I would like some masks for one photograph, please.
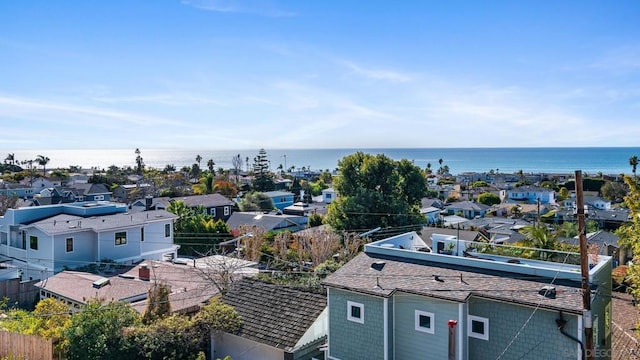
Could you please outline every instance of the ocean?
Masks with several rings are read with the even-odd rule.
[[[429,162],[434,172],[439,166],[439,159],[449,167],[451,173],[498,171],[502,173],[514,173],[520,170],[526,173],[572,173],[576,170],[581,170],[586,174],[612,174],[631,173],[629,158],[634,155],[640,156],[640,147],[599,147],[579,148],[558,147],[554,148],[410,148],[350,149],[265,149],[273,171],[281,165],[286,168],[322,170],[332,171],[338,167],[338,161],[345,156],[358,151],[373,154],[383,154],[395,160],[406,159],[410,160],[424,170]],[[112,165],[120,167],[135,166],[135,149],[104,149],[86,150],[52,150],[10,151],[18,161],[34,159],[40,154],[50,158],[47,168],[67,168],[74,165],[87,169],[93,168],[105,169]],[[248,157],[250,166],[260,149],[244,150],[226,150],[140,149],[145,166],[160,169],[171,163],[178,169],[195,164],[197,155],[202,156],[201,167],[205,169],[209,158],[215,162],[215,168],[232,169],[232,158],[239,154],[244,164]],[[8,155],[1,154],[3,159]]]

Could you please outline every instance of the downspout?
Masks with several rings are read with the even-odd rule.
[[[558,330],[565,336],[570,339],[576,342],[580,345],[581,355],[581,360],[585,360],[584,343],[583,345],[582,341],[575,337],[569,334],[564,330],[564,326],[566,325],[567,321],[563,319],[563,316],[561,310],[559,313],[559,318],[555,320],[558,327]]]

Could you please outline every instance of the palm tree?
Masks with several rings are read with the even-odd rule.
[[[200,167],[201,163],[202,157],[198,154],[195,159],[198,164],[198,167]]]
[[[214,163],[213,159],[209,159],[207,162],[207,166],[210,172],[213,172],[214,171],[215,161]]]
[[[530,226],[527,226],[521,231],[526,237],[523,243],[527,246],[544,250],[553,250],[557,248],[557,233],[548,229],[546,225],[534,225]],[[555,254],[545,251],[539,251],[537,254],[538,258],[542,260],[548,260]]]
[[[12,165],[15,163],[15,157],[14,153],[9,153],[5,159],[5,165],[7,162]]]
[[[638,156],[635,155],[629,158],[629,163],[632,167],[632,172],[635,178],[636,176],[636,169],[639,162]]]
[[[141,176],[144,165],[143,159],[141,156],[141,152],[138,147],[137,149],[136,147],[135,152],[136,156],[137,174]]]
[[[45,176],[46,172],[46,165],[50,160],[51,159],[47,157],[42,155],[38,155],[36,159],[36,161],[39,165],[43,167],[43,176]]]

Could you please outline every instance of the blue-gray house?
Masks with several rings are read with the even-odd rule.
[[[327,358],[335,360],[376,359],[492,359],[582,359],[585,326],[587,319],[583,311],[580,266],[575,264],[576,254],[556,252],[556,262],[501,256],[479,251],[486,244],[460,240],[454,236],[433,234],[433,250],[413,231],[365,245],[365,251],[325,279],[329,311]],[[597,359],[611,359],[611,257],[601,255],[593,264],[588,276],[592,287],[591,307]]]
[[[276,209],[281,210],[285,208],[294,204],[294,194],[290,192],[282,191],[270,191],[264,193],[272,199],[273,204]]]
[[[14,269],[25,279],[44,279],[66,268],[74,268],[107,259],[121,263],[132,263],[143,259],[160,260],[170,256],[176,257],[178,246],[173,244],[173,222],[178,217],[164,210],[128,213],[126,205],[101,202],[84,202],[9,209],[0,219],[0,260]]]

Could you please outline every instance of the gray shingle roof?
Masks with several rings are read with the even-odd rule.
[[[87,218],[73,215],[62,214],[51,217],[35,222],[30,225],[37,228],[50,235],[89,230],[94,231],[100,231],[118,229],[142,225],[150,222],[177,218],[177,216],[164,210],[156,210],[152,211],[131,213],[121,213],[109,215],[95,216]]]
[[[190,207],[201,206],[208,208],[223,206],[233,206],[235,203],[224,196],[216,193],[217,194],[198,195],[182,197],[176,197],[171,200],[176,200],[183,201],[185,205]]]
[[[323,284],[326,286],[344,289],[378,296],[387,297],[398,291],[460,302],[466,302],[470,296],[487,298],[530,306],[577,313],[582,312],[582,297],[580,285],[573,286],[554,284],[557,294],[554,300],[538,294],[543,287],[550,284],[551,280],[538,277],[441,264],[378,256],[372,254],[362,253],[326,278]],[[382,260],[386,265],[379,271],[372,268],[371,264]],[[441,281],[434,281],[436,275]]]
[[[225,303],[234,307],[243,319],[243,324],[237,335],[287,351],[291,351],[298,341],[304,334],[327,306],[325,295],[279,285],[270,284],[257,280],[246,278],[240,281],[235,282],[231,288],[221,299]]]

